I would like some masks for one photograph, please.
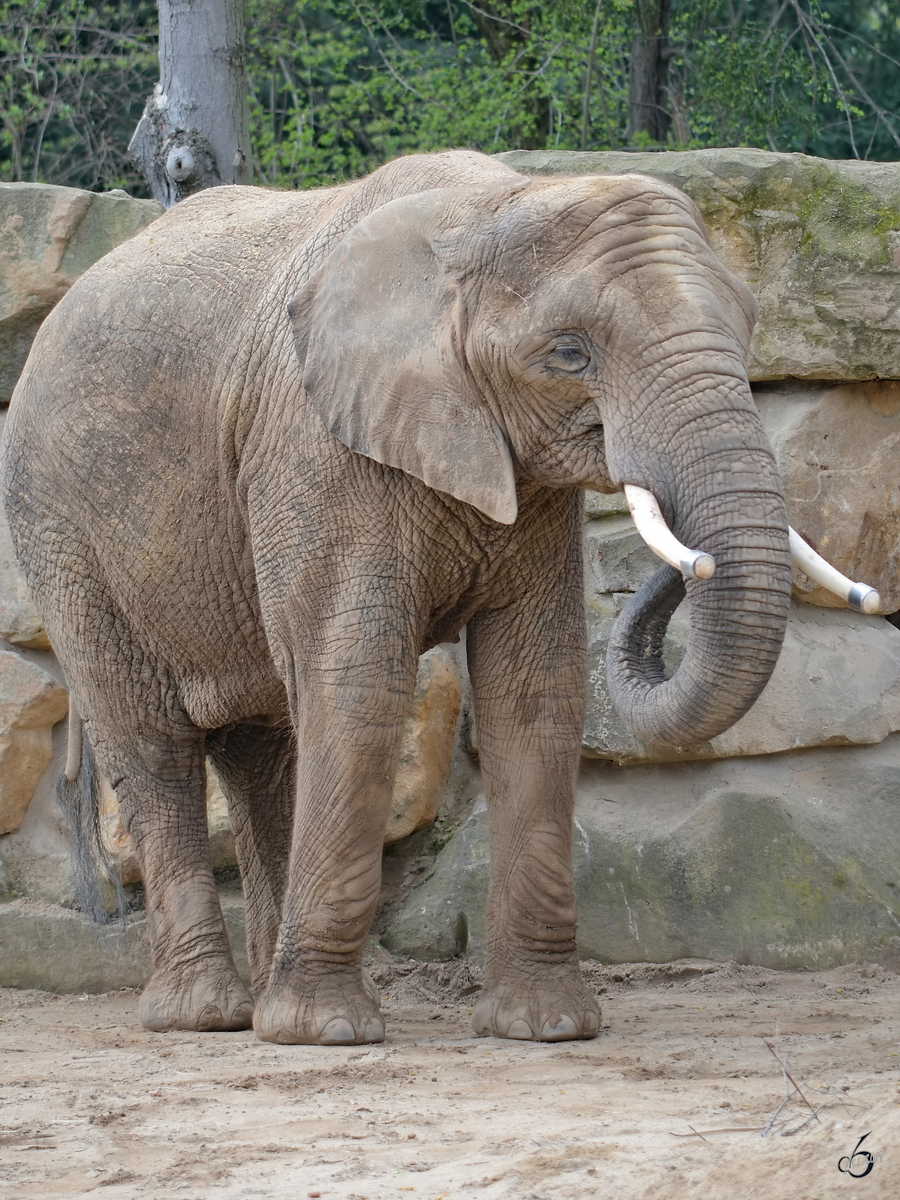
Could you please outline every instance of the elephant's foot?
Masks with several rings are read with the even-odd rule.
[[[378,993],[364,972],[353,974],[338,973],[325,976],[305,976],[299,982],[295,976],[272,982],[256,1007],[253,1024],[257,1036],[262,1040],[284,1044],[351,1045],[381,1042],[384,1038],[384,1022],[378,1007]]]
[[[234,972],[230,963],[207,963],[176,970],[156,970],[142,993],[139,1010],[140,1019],[145,1029],[160,1032],[177,1030],[203,1032],[245,1030],[253,1025],[253,1002],[247,988]]]
[[[521,974],[517,979],[506,973],[502,981],[489,987],[477,1002],[472,1019],[472,1026],[476,1036],[494,1036],[522,1040],[559,1041],[595,1037],[600,1028],[600,1007],[575,967],[563,973],[536,980]]]

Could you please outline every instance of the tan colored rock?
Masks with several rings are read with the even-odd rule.
[[[389,845],[430,824],[436,818],[443,790],[448,780],[461,695],[460,673],[452,654],[439,645],[421,657],[411,712],[406,722],[398,770],[395,781],[391,812],[385,837],[385,845]]]
[[[37,783],[53,756],[52,727],[67,714],[68,696],[64,688],[43,669],[10,651],[0,652],[0,835],[18,829],[23,820]]]
[[[749,368],[751,380],[790,378],[855,380],[900,377],[900,163],[835,161],[749,148],[712,148],[682,152],[645,153],[641,152],[513,151],[498,156],[504,163],[526,174],[647,174],[682,189],[695,201],[705,218],[712,245],[724,263],[750,286],[760,305],[760,319],[752,342]]]
[[[133,199],[122,192],[97,194],[66,187],[25,183],[0,183],[0,404],[8,401],[40,322],[76,279],[106,253],[138,232],[164,211],[155,201]]]
[[[900,611],[900,381],[874,381],[829,387],[817,385],[779,387],[775,384],[754,394],[783,478],[791,524],[820,554],[851,579],[879,589],[884,613]],[[846,607],[841,600],[794,569],[794,589],[798,598],[823,607]]]
[[[867,617],[848,610],[827,609],[792,603],[783,649],[770,681],[757,702],[741,720],[712,741],[680,749],[642,742],[621,720],[608,698],[605,665],[606,645],[616,612],[628,596],[596,596],[588,602],[589,665],[588,701],[583,746],[585,757],[606,758],[624,765],[774,754],[806,747],[878,743],[900,728],[900,631],[881,617]],[[689,604],[685,600],[674,615],[665,640],[664,657],[668,671],[672,674],[686,651],[689,625]]]

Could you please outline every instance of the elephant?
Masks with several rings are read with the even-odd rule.
[[[142,868],[154,966],[139,1011],[149,1030],[254,1030],[260,1039],[291,1044],[362,1044],[384,1039],[384,1020],[361,963],[380,888],[381,848],[403,726],[421,653],[465,631],[489,821],[491,858],[484,985],[472,1017],[476,1034],[549,1041],[596,1036],[600,1009],[579,974],[571,858],[574,796],[585,700],[586,648],[581,539],[584,489],[615,493],[627,485],[652,492],[674,536],[716,557],[715,576],[691,579],[663,565],[619,620],[608,665],[615,703],[644,738],[678,745],[707,740],[740,718],[763,690],[780,652],[791,592],[788,529],[782,486],[749,389],[746,363],[756,307],[750,291],[717,260],[695,205],[679,191],[645,176],[527,177],[478,152],[454,151],[396,159],[362,179],[307,192],[222,185],[186,199],[85,273],[44,321],[14,395],[2,450],[4,495],[18,556],[84,722],[85,746],[115,789]],[[250,990],[234,969],[210,864],[203,800],[207,756],[228,798],[246,904]],[[691,602],[690,647],[670,680],[659,650],[667,619],[686,592]]]

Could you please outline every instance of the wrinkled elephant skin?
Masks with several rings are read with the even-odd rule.
[[[291,1043],[378,1042],[385,1028],[360,962],[380,888],[380,854],[400,740],[421,652],[465,627],[490,821],[492,862],[486,985],[473,1017],[477,1033],[548,1041],[595,1035],[600,1011],[579,976],[571,866],[572,809],[585,691],[580,487],[609,492],[631,482],[652,491],[677,537],[716,556],[716,577],[691,583],[692,645],[674,679],[664,679],[657,648],[682,580],[667,567],[623,622],[610,675],[627,718],[647,736],[679,743],[708,738],[737,719],[763,688],[779,651],[790,592],[786,524],[781,488],[750,395],[744,366],[755,312],[750,293],[713,256],[694,205],[675,189],[643,177],[528,179],[476,153],[453,152],[398,160],[363,180],[311,193],[220,186],[188,199],[83,275],[43,325],[14,397],[4,445],[5,497],[17,550],[101,767],[115,788],[143,870],[155,969],[142,1000],[142,1020],[152,1029],[230,1029],[248,1025],[253,1001],[235,974],[214,886],[204,826],[204,762],[210,755],[229,802],[246,899],[255,1029],[262,1039]]]

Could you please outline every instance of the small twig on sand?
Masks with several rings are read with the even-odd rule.
[[[781,1129],[781,1136],[792,1136],[800,1132],[815,1119],[818,1120],[818,1112],[834,1106],[830,1105],[821,1105],[812,1112],[798,1125],[790,1129]]]
[[[691,1133],[676,1133],[670,1132],[668,1135],[680,1138],[689,1138],[695,1136],[701,1137],[705,1140],[705,1135],[742,1132],[751,1133],[759,1133],[761,1129],[757,1126],[752,1127],[727,1127],[703,1131],[694,1131]]]
[[[790,1102],[790,1094],[784,1098],[784,1099],[778,1106],[772,1115],[769,1121],[764,1128],[760,1131],[762,1137],[768,1137],[774,1123],[784,1107]]]
[[[815,1110],[787,1069],[786,1060],[782,1060],[769,1042],[764,1043],[782,1067],[783,1074],[790,1082],[810,1111],[815,1117]]]

